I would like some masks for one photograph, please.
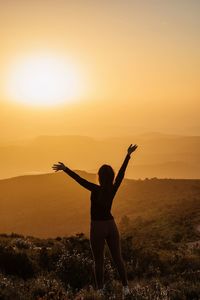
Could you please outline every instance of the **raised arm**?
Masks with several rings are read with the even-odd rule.
[[[57,172],[57,171],[61,170],[63,171],[71,177],[82,186],[87,189],[91,191],[98,187],[96,184],[90,182],[83,178],[73,171],[67,167],[61,162],[58,163],[60,164],[54,164],[52,168]]]
[[[127,154],[120,169],[121,170],[119,170],[114,183],[114,193],[116,193],[124,177],[126,168],[127,168],[128,163],[130,158],[131,158],[131,154],[136,150],[138,146],[136,144],[134,145],[131,144],[127,150]]]

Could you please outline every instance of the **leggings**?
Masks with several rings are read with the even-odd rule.
[[[95,279],[96,285],[98,289],[103,289],[104,271],[104,252],[105,240],[108,246],[114,262],[116,266],[122,282],[123,286],[127,286],[127,276],[126,272],[121,253],[121,248],[119,232],[114,219],[109,220],[91,221],[90,234],[90,243],[94,260],[94,267]]]

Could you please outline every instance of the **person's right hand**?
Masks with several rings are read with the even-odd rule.
[[[60,170],[63,170],[67,167],[61,162],[57,162],[60,164],[54,164],[52,167],[52,169],[56,172]]]
[[[131,144],[127,150],[128,155],[131,155],[133,151],[134,152],[137,148],[139,146],[137,144],[133,145]]]

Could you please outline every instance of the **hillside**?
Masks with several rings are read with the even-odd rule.
[[[41,237],[52,237],[68,235],[80,232],[88,233],[89,229],[89,225],[90,193],[81,187],[64,173],[52,173],[50,174],[22,176],[8,179],[0,180],[0,232],[7,233],[15,232],[27,235],[31,235]],[[173,234],[170,228],[175,228],[185,234],[184,240],[191,241],[197,239],[194,228],[200,223],[200,207],[199,203],[200,195],[200,180],[177,180],[167,179],[135,180],[125,179],[114,201],[113,208],[113,214],[119,224],[122,217],[127,216],[133,224],[139,224],[142,222],[144,228],[151,228],[149,224],[160,227],[161,234]],[[96,175],[80,172],[80,175],[91,181],[95,182]]]
[[[8,179],[0,180],[0,299],[50,299],[100,299],[92,287],[94,286],[93,263],[89,240],[87,235],[89,227],[89,192],[80,187],[70,178],[63,173],[23,176]],[[186,180],[154,179],[136,180],[124,179],[114,203],[113,212],[121,231],[122,251],[123,257],[126,265],[131,291],[130,299],[198,299],[200,274],[199,246],[200,204],[200,180]],[[118,299],[122,299],[118,273],[111,262],[109,253],[106,246],[105,257],[106,300],[114,295]],[[95,175],[79,171],[80,175],[91,181],[95,181]]]
[[[139,147],[133,159],[130,163],[127,173],[128,178],[134,178],[134,179],[150,177],[169,178],[184,178],[193,179],[200,178],[200,161],[199,157],[200,149],[200,136],[185,136],[167,135],[155,133],[151,134],[137,135],[128,137],[118,138],[95,139],[83,136],[41,136],[31,140],[0,146],[0,163],[1,167],[0,174],[0,179],[27,174],[38,174],[51,172],[51,165],[58,160],[63,162],[76,169],[80,169],[95,173],[103,163],[111,164],[116,171],[119,168],[124,156],[127,146],[131,143],[137,143]]]

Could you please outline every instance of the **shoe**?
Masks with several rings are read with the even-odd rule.
[[[102,289],[98,289],[97,292],[98,295],[100,296],[104,296],[104,290]]]
[[[123,296],[126,296],[131,294],[130,290],[128,286],[127,284],[127,286],[123,286],[122,291]]]

